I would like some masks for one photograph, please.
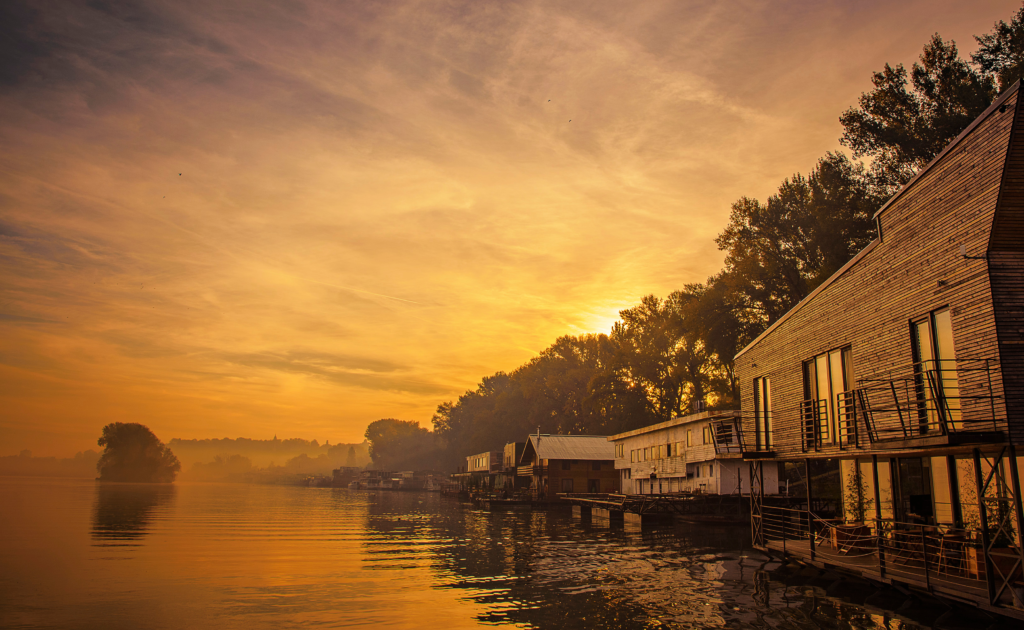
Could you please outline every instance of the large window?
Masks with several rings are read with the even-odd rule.
[[[821,354],[804,363],[804,398],[805,438],[808,443],[812,442],[829,444],[835,442],[838,432],[840,439],[854,419],[852,415],[852,392],[850,392],[852,380],[852,355],[850,346]]]
[[[772,431],[771,390],[770,378],[764,377],[754,378],[754,405],[756,450],[771,450],[773,444]]]
[[[940,421],[948,422],[953,430],[959,429],[961,415],[951,317],[949,308],[943,308],[911,323],[916,385],[918,400],[918,423],[922,433],[938,429]]]

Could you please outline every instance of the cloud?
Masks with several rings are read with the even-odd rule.
[[[838,144],[838,114],[869,86],[870,73],[886,61],[910,62],[936,29],[965,43],[1014,10],[1010,3],[848,4],[839,3],[595,2],[584,7],[552,2],[218,2],[110,1],[71,4],[36,0],[0,4],[0,313],[5,441],[42,452],[31,436],[92,435],[101,421],[145,417],[159,434],[201,437],[258,432],[358,441],[368,421],[395,415],[427,422],[437,404],[467,390],[486,374],[515,368],[562,334],[605,330],[618,311],[648,293],[663,295],[718,271],[722,257],[712,242],[739,195],[761,196]],[[89,446],[68,442],[69,453]]]

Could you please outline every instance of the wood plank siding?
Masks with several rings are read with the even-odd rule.
[[[958,367],[963,359],[987,360],[991,369],[960,373],[960,391],[991,391],[994,396],[982,405],[964,405],[963,422],[996,418],[996,429],[1012,436],[1015,443],[1024,445],[1024,107],[1019,107],[1016,86],[1000,97],[979,119],[877,213],[881,237],[736,356],[735,367],[740,383],[745,436],[753,436],[754,378],[770,378],[774,452],[778,459],[837,456],[839,444],[824,444],[813,453],[805,453],[799,409],[804,397],[803,362],[823,353],[849,346],[852,358],[851,389],[860,379],[913,364],[911,322],[938,310],[949,307]],[[859,432],[856,445],[847,446],[859,455],[889,452],[882,442],[871,443]]]

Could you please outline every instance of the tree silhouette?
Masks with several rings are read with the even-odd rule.
[[[996,82],[992,75],[976,70],[960,57],[954,41],[946,42],[936,33],[922,51],[919,63],[914,64],[910,73],[910,91],[907,71],[901,64],[893,67],[888,64],[871,78],[875,89],[859,97],[859,108],[850,108],[839,118],[845,130],[841,143],[852,149],[855,158],[867,156],[873,159],[872,170],[878,181],[892,194],[933,158],[973,120],[984,111],[996,96]],[[992,60],[991,70],[1009,72],[1017,67],[1010,62]],[[979,38],[984,53],[986,44],[993,49],[998,47],[998,41]]]
[[[182,466],[176,456],[152,432],[148,427],[138,423],[125,423],[115,422],[104,426],[98,445],[105,447],[97,466],[102,481],[157,483],[171,483]]]

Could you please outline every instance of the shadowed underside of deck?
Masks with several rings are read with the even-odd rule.
[[[860,550],[838,551],[827,545],[816,545],[812,553],[809,540],[769,540],[763,550],[775,554],[780,554],[820,568],[837,570],[876,582],[887,584],[897,583],[919,590],[1001,614],[1024,620],[1024,610],[1008,606],[992,606],[989,602],[987,586],[983,578],[973,578],[962,563],[944,566],[929,566],[927,572],[919,559],[885,551],[883,561],[879,562],[878,552],[874,550]]]

